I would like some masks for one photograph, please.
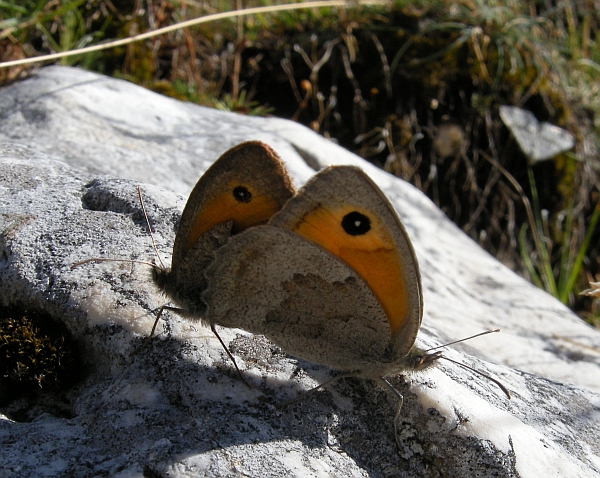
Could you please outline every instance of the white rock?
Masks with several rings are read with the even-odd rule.
[[[532,112],[515,106],[510,106],[504,105],[499,107],[499,113],[502,120],[516,140],[521,150],[532,164],[550,159],[573,148],[575,144],[575,138],[570,132],[566,130],[547,122],[539,122]]]
[[[0,91],[0,287],[4,304],[20,303],[42,309],[65,324],[81,346],[91,373],[67,395],[74,419],[42,414],[30,422],[13,422],[3,414],[0,423],[0,476],[496,476],[596,476],[600,473],[599,418],[600,414],[600,335],[555,300],[503,267],[463,234],[421,193],[297,124],[282,120],[242,117],[167,99],[125,82],[74,69],[53,66]],[[329,377],[327,369],[287,357],[260,338],[235,330],[221,330],[254,388],[248,389],[238,378],[216,339],[203,327],[170,314],[160,337],[136,355],[128,357],[149,332],[154,319],[150,312],[162,304],[144,266],[112,262],[69,269],[78,260],[96,256],[152,260],[153,253],[137,199],[136,187],[139,181],[162,254],[168,257],[185,196],[208,165],[230,146],[251,138],[271,144],[283,157],[299,186],[315,171],[309,166],[348,163],[361,165],[383,189],[395,205],[410,234],[419,257],[425,292],[425,314],[420,343],[433,345],[499,326],[503,331],[457,347],[480,358],[449,349],[445,354],[499,378],[514,394],[509,402],[496,386],[448,362],[419,375],[394,382],[406,397],[400,426],[401,450],[397,449],[393,433],[394,400],[370,382],[346,379],[287,407],[280,404]]]

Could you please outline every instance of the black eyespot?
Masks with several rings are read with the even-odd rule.
[[[252,194],[246,187],[242,186],[238,186],[233,189],[233,195],[235,199],[239,202],[245,203],[249,203],[252,199]]]
[[[350,235],[354,236],[363,235],[370,231],[371,227],[371,222],[369,218],[363,214],[356,211],[354,211],[345,215],[342,220],[342,226],[345,232]]]

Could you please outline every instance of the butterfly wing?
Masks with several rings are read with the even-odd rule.
[[[284,204],[295,192],[292,182],[279,156],[266,144],[256,141],[252,141],[240,144],[224,153],[202,176],[192,191],[182,214],[173,250],[173,262],[178,263],[204,234],[218,224],[232,221],[231,228],[232,235],[238,233],[251,226],[266,223],[273,214],[281,209]]]
[[[381,363],[389,352],[389,326],[380,305],[364,281],[342,262],[318,246],[287,230],[275,227],[261,226],[232,237],[228,243],[217,251],[215,260],[206,272],[210,283],[202,298],[209,305],[204,319],[210,323],[227,327],[238,328],[264,335],[292,355],[343,370],[359,370]]]
[[[157,266],[153,268],[153,279],[158,286],[181,310],[181,314],[190,318],[198,318],[204,313],[205,305],[199,296],[206,287],[204,269],[214,260],[214,252],[225,243],[230,236],[240,232],[251,226],[265,223],[295,192],[292,182],[280,158],[268,145],[257,141],[243,143],[225,152],[201,177],[190,194],[182,215],[175,240],[171,268],[165,269]]]
[[[290,230],[319,245],[346,263],[365,281],[379,301],[388,319],[394,356],[401,357],[406,355],[412,347],[422,320],[423,306],[421,282],[417,258],[407,233],[393,207],[378,186],[359,168],[347,166],[329,167],[315,175],[297,195],[277,214],[270,220],[269,224]]]

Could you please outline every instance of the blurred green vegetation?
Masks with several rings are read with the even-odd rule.
[[[63,64],[74,65],[122,78],[175,98],[247,114],[272,114],[300,122],[420,188],[464,231],[504,263],[563,301],[592,323],[599,324],[592,299],[579,296],[590,280],[600,280],[600,235],[595,229],[598,217],[598,187],[600,115],[600,14],[591,0],[570,1],[458,0],[399,0],[386,5],[298,10],[228,19],[187,28],[125,46],[63,60]],[[73,49],[85,45],[127,37],[211,13],[278,3],[245,0],[210,2],[160,0],[112,2],[108,0],[43,1],[0,1],[0,57],[2,61]],[[501,105],[516,105],[533,112],[537,118],[569,130],[576,138],[575,149],[531,166],[497,113]],[[9,83],[26,75],[30,67],[0,68],[0,83]]]

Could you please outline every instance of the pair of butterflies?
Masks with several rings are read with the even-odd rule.
[[[242,329],[265,336],[289,354],[357,376],[371,378],[389,385],[384,376],[405,370],[423,368],[440,357],[440,353],[425,353],[413,347],[423,315],[423,299],[417,258],[407,234],[394,209],[382,192],[361,169],[349,166],[333,166],[320,171],[297,192],[280,158],[269,146],[257,141],[241,143],[223,154],[203,175],[194,188],[183,211],[174,245],[171,268],[153,266],[153,278],[158,287],[178,306],[177,313],[188,318],[200,320],[214,329],[215,325]]]

